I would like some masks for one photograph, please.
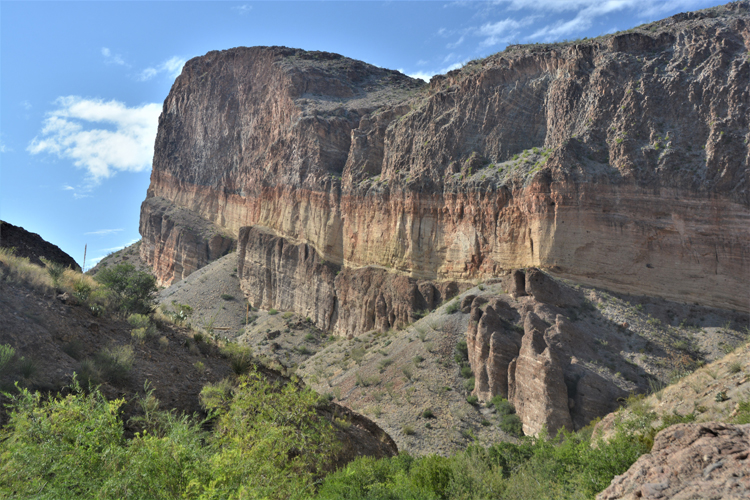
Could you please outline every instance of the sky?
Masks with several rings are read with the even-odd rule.
[[[137,241],[140,204],[146,197],[159,114],[172,85],[185,61],[212,51],[241,46],[274,45],[333,52],[423,79],[458,68],[465,62],[501,51],[509,44],[571,40],[616,32],[682,12],[714,6],[725,2],[706,0],[498,0],[494,1],[281,2],[179,1],[60,2],[0,1],[0,219],[22,227],[57,245],[81,265],[87,245],[86,269],[110,253]]]

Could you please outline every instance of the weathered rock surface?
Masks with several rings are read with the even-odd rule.
[[[579,43],[514,47],[432,80],[428,87],[403,75],[331,54],[283,48],[242,48],[210,53],[187,62],[165,102],[156,142],[152,176],[141,225],[144,242],[141,251],[164,284],[203,264],[177,243],[190,232],[184,225],[165,232],[149,212],[156,197],[189,211],[236,236],[243,226],[263,226],[280,238],[307,245],[320,259],[346,270],[372,266],[414,279],[436,282],[488,278],[508,269],[537,266],[580,281],[615,290],[748,311],[746,278],[750,270],[750,194],[748,190],[750,150],[750,60],[750,8],[747,0],[697,13],[681,15],[640,28]],[[325,324],[326,312],[311,314]]]
[[[596,330],[578,328],[564,316],[559,306],[576,307],[583,301],[573,290],[556,282],[537,269],[531,268],[525,274],[526,289],[530,293],[512,305],[503,298],[467,295],[464,300],[471,298],[470,319],[467,334],[467,343],[470,364],[475,377],[474,393],[483,401],[488,401],[495,395],[506,397],[515,407],[527,435],[537,435],[545,426],[552,435],[560,428],[579,430],[595,418],[604,416],[618,408],[618,399],[627,396],[628,390],[616,380],[605,378],[596,372],[591,362],[605,362],[621,350],[616,339],[605,340],[602,333]],[[598,352],[594,347],[602,345],[612,349],[608,354]],[[523,332],[518,332],[517,322],[523,319]],[[517,274],[511,272],[512,281],[516,282]]]
[[[22,227],[11,224],[4,221],[0,221],[0,247],[9,248],[14,248],[16,256],[28,258],[30,262],[44,267],[44,263],[39,259],[44,258],[75,270],[80,271],[80,267],[72,257],[63,251],[57,246],[43,239],[40,235],[27,231]]]
[[[656,436],[651,453],[641,456],[624,475],[615,477],[609,487],[597,496],[597,500],[654,499],[661,498],[680,499],[729,500],[750,499],[750,425],[731,425],[714,422],[699,424],[677,424],[662,431]]]
[[[321,259],[319,254],[307,243],[295,243],[257,227],[242,227],[239,234],[238,254],[243,257],[238,260],[238,276],[250,303],[255,307],[272,308],[296,312],[311,319],[317,326],[343,336],[349,336],[375,329],[383,331],[410,323],[436,307],[444,300],[451,298],[467,287],[450,281],[437,283],[407,277],[371,267],[348,269]]]

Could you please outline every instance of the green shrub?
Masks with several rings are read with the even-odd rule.
[[[59,288],[60,281],[65,271],[65,267],[61,264],[49,260],[43,257],[40,259],[44,264],[47,272],[52,280],[54,288]]]
[[[225,300],[226,301],[230,301],[235,299],[236,298],[232,295],[224,293],[220,295],[221,299]]]
[[[474,390],[475,384],[475,377],[472,377],[463,381],[464,389],[468,392],[470,392]]]
[[[157,291],[156,281],[155,277],[145,272],[137,271],[132,264],[122,263],[112,267],[108,267],[101,270],[95,275],[95,280],[111,291],[115,309],[125,313],[148,314],[153,308]]]
[[[470,378],[473,376],[473,372],[470,365],[467,363],[465,363],[461,365],[460,373],[463,378]]]
[[[425,418],[431,419],[436,417],[435,416],[433,412],[430,408],[423,410],[422,417]]]
[[[276,309],[272,308],[268,310],[268,315],[274,315],[278,314],[278,311]]]
[[[454,358],[456,362],[460,365],[468,362],[468,348],[466,340],[461,340],[456,345]]]
[[[460,310],[460,304],[458,300],[459,299],[455,299],[449,303],[446,307],[445,310],[445,314],[452,314]]]
[[[477,405],[479,402],[478,396],[474,395],[469,395],[466,400],[469,404],[473,405]]]
[[[254,363],[252,350],[250,347],[237,344],[230,343],[220,349],[222,354],[230,359],[230,365],[233,371],[237,375],[241,375],[247,373],[252,367]]]
[[[519,437],[523,435],[523,426],[519,416],[514,413],[502,416],[500,421],[499,426],[502,431],[514,436]]]
[[[733,423],[738,424],[750,424],[750,400],[745,400],[738,403],[736,409],[737,412],[733,420]]]
[[[0,375],[2,375],[8,371],[15,356],[15,349],[8,344],[0,344]]]
[[[38,370],[38,365],[36,361],[32,358],[28,357],[21,357],[18,362],[18,366],[19,374],[25,379],[30,379],[34,377]]]
[[[95,356],[94,361],[96,367],[104,380],[115,383],[121,382],[127,378],[134,362],[134,352],[132,347],[128,345],[119,345],[106,348],[101,351]]]
[[[402,427],[402,431],[405,435],[410,436],[416,434],[416,432],[413,427],[414,426],[409,425],[405,425]]]

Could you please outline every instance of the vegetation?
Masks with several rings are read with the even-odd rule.
[[[124,313],[148,314],[152,311],[157,290],[155,277],[145,272],[137,271],[132,264],[122,263],[112,267],[104,268],[95,275],[95,280],[111,291],[114,309]]]
[[[199,421],[162,410],[150,392],[139,401],[143,415],[129,422],[140,429],[130,440],[126,438],[121,412],[125,401],[121,399],[109,401],[96,389],[87,394],[75,380],[67,395],[47,398],[22,388],[13,398],[10,422],[0,433],[0,497],[50,499],[66,498],[137,499],[309,498],[314,495],[314,482],[330,464],[330,459],[337,450],[331,423],[317,416],[315,406],[318,396],[309,389],[300,389],[293,383],[283,386],[267,382],[259,375],[252,373],[226,386],[224,398],[202,398],[214,421],[212,433],[203,431]]]

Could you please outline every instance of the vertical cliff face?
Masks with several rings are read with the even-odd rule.
[[[428,296],[445,298],[464,281],[493,276],[505,269],[539,265],[567,277],[613,289],[748,311],[746,277],[750,270],[749,124],[750,88],[750,16],[748,2],[739,2],[707,12],[680,15],[627,32],[579,43],[514,47],[423,84],[403,75],[331,54],[274,47],[213,52],[188,62],[164,104],[157,139],[151,185],[141,211],[142,255],[154,266],[162,283],[169,283],[204,262],[187,257],[194,227],[177,223],[166,232],[161,204],[201,217],[215,232],[241,237],[238,258],[243,286],[255,304],[304,312],[322,327],[348,334],[407,321],[414,308],[434,306]],[[382,279],[397,300],[375,296],[369,283]],[[428,281],[437,292],[422,290]]]

